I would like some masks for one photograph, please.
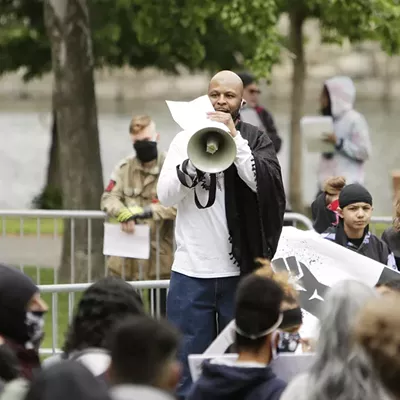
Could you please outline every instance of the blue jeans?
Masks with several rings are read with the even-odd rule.
[[[178,328],[183,336],[178,356],[183,367],[182,378],[177,390],[177,396],[181,399],[186,397],[192,384],[188,363],[188,354],[202,354],[218,335],[234,317],[234,303],[236,288],[239,281],[239,276],[232,277],[203,279],[190,277],[173,271],[170,280],[170,286],[167,301],[167,319]]]

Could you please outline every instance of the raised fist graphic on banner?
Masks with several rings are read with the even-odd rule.
[[[321,302],[324,298],[326,291],[329,287],[318,281],[318,280],[304,263],[298,261],[294,255],[286,258],[279,258],[272,261],[273,269],[277,272],[284,272],[289,273],[293,280],[295,281],[299,295],[300,306],[305,310],[317,318],[318,318],[317,314],[319,310]]]

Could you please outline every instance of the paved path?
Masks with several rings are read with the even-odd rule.
[[[18,266],[29,266],[52,267],[58,267],[62,246],[62,237],[46,237],[42,236],[38,238],[35,236],[27,236],[23,237],[15,236],[0,236],[0,263]]]

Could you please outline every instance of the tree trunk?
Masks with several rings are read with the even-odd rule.
[[[293,210],[299,212],[303,212],[302,189],[302,141],[300,127],[300,120],[303,114],[305,74],[306,69],[304,52],[303,29],[303,24],[305,20],[305,16],[300,9],[295,9],[289,14],[290,20],[290,38],[289,36],[291,50],[295,57],[293,61],[292,90],[291,101],[291,129],[290,152],[290,177],[289,181],[290,187],[290,202]]]
[[[57,136],[59,147],[58,151],[63,205],[65,209],[78,210],[98,210],[100,198],[103,188],[102,172],[97,121],[97,111],[94,87],[92,45],[90,31],[88,10],[86,0],[46,0],[44,4],[44,14],[47,33],[51,44],[54,81],[53,105],[56,116]],[[87,220],[76,220],[71,223],[65,222],[62,258],[59,272],[61,281],[85,281],[87,277],[89,256],[93,268],[91,278],[96,279],[104,273],[104,258],[102,254],[103,228],[102,221],[93,221],[91,228],[91,250],[89,254],[88,225]],[[71,224],[75,228],[71,236]]]
[[[56,190],[61,190],[60,172],[59,159],[59,144],[57,132],[57,128],[56,113],[53,106],[52,118],[51,143],[49,153],[49,161],[48,165],[47,172],[46,188],[50,188]]]

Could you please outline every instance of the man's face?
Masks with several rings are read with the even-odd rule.
[[[213,106],[216,111],[220,111],[229,113],[235,118],[239,111],[241,105],[242,99],[239,87],[235,87],[235,85],[231,85],[227,82],[222,81],[218,82],[211,82],[208,91],[208,95]]]
[[[370,204],[362,202],[351,204],[347,206],[342,210],[338,209],[339,214],[344,220],[344,224],[349,228],[353,230],[360,230],[364,229],[368,225],[370,221],[373,208]]]
[[[158,136],[151,125],[148,126],[141,131],[137,133],[130,133],[131,141],[132,139],[132,144],[134,144],[138,141],[156,141],[158,140]]]
[[[259,101],[259,96],[261,92],[257,84],[256,83],[252,83],[244,88],[243,97],[246,101],[249,106],[254,108],[258,105]]]

